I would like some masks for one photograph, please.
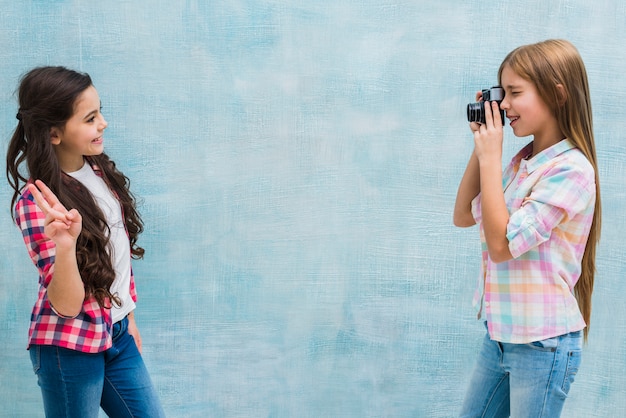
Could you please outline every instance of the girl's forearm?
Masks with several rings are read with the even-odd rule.
[[[74,317],[78,315],[82,309],[83,304],[85,297],[85,291],[78,267],[76,257],[75,248],[63,249],[57,247],[55,257],[53,277],[47,288],[48,299],[58,314],[65,317]]]
[[[509,215],[504,198],[504,193],[502,187],[502,176],[501,165],[498,163],[481,162],[480,167],[481,174],[480,179],[482,214],[482,223],[489,255],[492,261],[497,263],[505,261],[512,258],[508,245],[508,240],[506,236]]]
[[[455,204],[453,218],[454,225],[461,227],[466,227],[475,225],[475,221],[471,212],[471,202],[480,193],[480,175],[478,159],[473,151],[458,188]]]

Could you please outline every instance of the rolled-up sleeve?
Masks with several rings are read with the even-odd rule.
[[[533,187],[530,194],[524,199],[520,208],[511,213],[507,228],[507,238],[509,242],[509,249],[514,258],[518,257],[541,244],[549,239],[553,231],[558,225],[571,219],[588,209],[595,201],[595,177],[593,171],[574,165],[561,166],[557,165],[547,170]]]

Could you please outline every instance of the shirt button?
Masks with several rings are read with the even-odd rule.
[[[485,306],[490,306],[490,302],[485,302]]]

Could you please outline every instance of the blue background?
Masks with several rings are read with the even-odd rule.
[[[626,307],[622,293],[625,273],[623,237],[626,233],[624,178],[626,82],[626,5],[623,1],[523,0],[518,2],[325,0],[112,1],[108,2],[0,0],[0,145],[3,174],[5,149],[16,122],[16,88],[20,76],[34,65],[64,65],[90,73],[98,89],[107,119],[106,150],[131,179],[147,227],[140,243],[148,250],[144,261],[134,263],[140,299],[136,317],[143,337],[145,359],[169,417],[452,417],[458,410],[483,332],[469,303],[479,266],[478,230],[453,228],[451,214],[457,185],[473,145],[464,115],[477,90],[494,85],[498,67],[505,54],[518,45],[556,37],[569,38],[579,49],[589,72],[604,209],[592,327],[582,366],[565,408],[564,417],[622,417],[626,408]],[[0,182],[0,417],[42,417],[41,398],[25,347],[30,311],[36,295],[36,274],[9,213],[10,189],[5,181]],[[505,129],[505,160],[529,140],[516,138]]]

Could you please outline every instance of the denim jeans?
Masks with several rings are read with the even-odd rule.
[[[570,388],[580,365],[582,352],[582,332],[578,331],[553,338],[527,344],[511,344],[494,341],[486,334],[466,395],[460,417],[470,417],[497,418],[502,417],[529,418],[552,418],[559,417]]]
[[[136,417],[157,418],[165,416],[159,402],[158,396],[133,338],[127,331],[128,318],[113,325],[113,346],[103,353],[89,354],[54,346],[34,345],[30,347],[30,355],[43,397],[46,418],[74,417],[87,418],[98,418],[100,405],[108,416],[117,418]]]

